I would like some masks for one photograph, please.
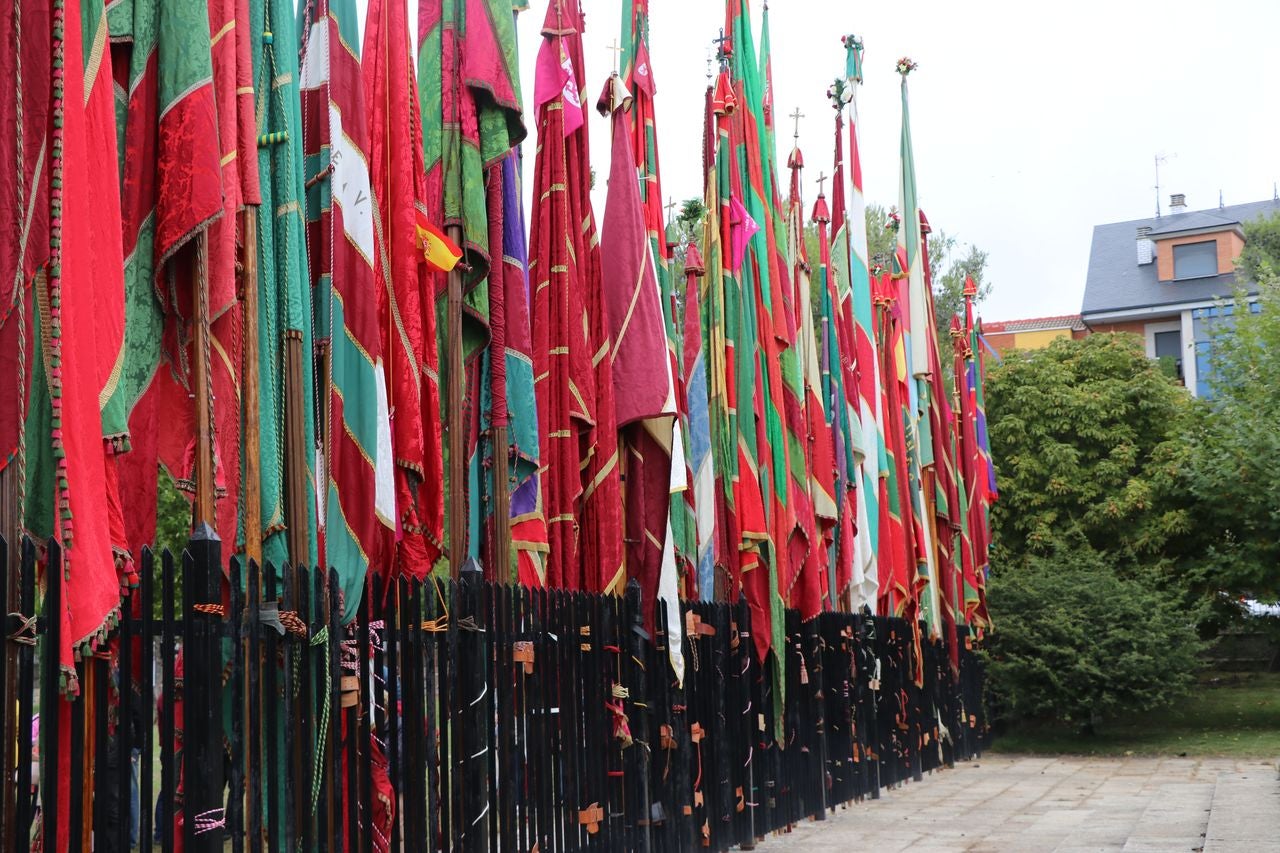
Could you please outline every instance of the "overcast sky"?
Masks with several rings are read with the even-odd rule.
[[[806,158],[806,204],[812,199],[819,168],[831,171],[833,120],[824,90],[843,69],[842,33],[857,33],[865,44],[865,81],[859,96],[865,193],[869,202],[896,204],[900,106],[895,60],[906,54],[920,64],[910,78],[911,118],[921,204],[933,226],[989,252],[988,278],[995,286],[982,314],[994,320],[1079,312],[1093,224],[1146,217],[1155,213],[1154,156],[1164,154],[1159,178],[1164,209],[1170,193],[1185,192],[1190,209],[1215,207],[1221,193],[1227,204],[1270,198],[1280,174],[1280,10],[1278,0],[1236,0],[1230,3],[1078,0],[1072,3],[980,2],[853,3],[846,0],[774,0],[770,8],[776,112],[781,117],[801,109],[800,144]],[[679,200],[701,194],[700,140],[708,47],[724,21],[721,0],[651,0],[651,52],[664,194]],[[614,61],[608,47],[620,33],[620,0],[581,0],[587,14],[584,94],[592,105]],[[533,64],[548,0],[534,0],[518,22],[526,110],[532,99]],[[592,111],[592,159],[601,187],[608,172],[608,124]],[[778,152],[784,166],[790,143],[791,120],[780,119]],[[532,177],[533,144],[525,145],[526,175]],[[762,4],[752,2],[753,21],[760,26]],[[597,218],[603,214],[603,198],[597,193]]]

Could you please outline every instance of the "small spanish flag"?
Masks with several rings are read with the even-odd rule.
[[[448,272],[454,268],[461,258],[463,252],[439,228],[428,221],[424,213],[419,209],[416,218],[416,224],[419,246],[423,253],[427,264],[430,269],[441,272]]]

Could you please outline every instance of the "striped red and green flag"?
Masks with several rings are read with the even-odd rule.
[[[848,479],[851,423],[847,403],[845,353],[848,345],[844,342],[839,316],[839,298],[836,287],[832,259],[833,244],[828,231],[833,216],[821,186],[810,219],[816,224],[819,252],[816,281],[819,293],[818,306],[821,388],[825,419],[824,427],[830,436],[833,497],[836,505],[836,524],[828,550],[824,595],[835,607],[839,577],[853,577],[852,565],[855,514],[849,510],[850,486]],[[842,167],[837,148],[837,170]]]
[[[240,198],[242,187],[234,178],[240,157],[237,135],[220,145],[220,123],[234,128],[239,112],[219,122],[217,86],[237,88],[236,55],[228,64],[225,48],[215,69],[210,25],[222,7],[157,0],[119,0],[108,9],[112,65],[117,80],[116,101],[125,280],[126,340],[104,410],[104,421],[121,455],[121,494],[132,510],[127,517],[127,539],[136,545],[154,541],[158,465],[186,491],[193,490],[196,432],[192,385],[192,321],[196,300],[206,299],[211,325],[213,392],[225,402],[213,407],[217,454],[217,530],[225,543],[235,543],[237,514],[235,483],[238,479],[239,410],[234,391],[239,356],[234,257],[228,258],[226,209],[236,210],[224,197],[224,177],[229,201]]]
[[[921,599],[922,615],[935,633],[940,627],[936,557],[930,522],[931,495],[925,481],[927,470],[933,466],[933,438],[928,414],[929,406],[930,342],[936,347],[936,333],[927,278],[927,252],[918,199],[907,95],[907,76],[917,66],[905,56],[896,63],[901,79],[902,113],[900,146],[899,195],[900,220],[897,230],[897,254],[905,259],[905,266],[900,272],[899,290],[904,312],[904,333],[908,376],[907,418],[904,422],[907,438],[912,522],[916,530],[915,538],[918,581],[925,593]]]
[[[828,573],[828,558],[838,519],[834,474],[835,462],[823,399],[824,385],[815,322],[813,293],[805,244],[801,181],[803,158],[799,148],[794,146],[788,160],[791,176],[787,213],[787,249],[793,284],[792,305],[796,312],[796,350],[802,371],[803,391],[802,412],[805,442],[802,449],[807,477],[807,499],[813,527],[810,532],[812,536],[792,599],[805,620],[820,612],[829,594]]]
[[[374,261],[376,248],[370,180],[367,115],[360,67],[355,0],[309,0],[300,10],[302,116],[307,194],[308,252],[314,300],[316,338],[322,354],[317,393],[323,396],[326,418],[321,430],[322,458],[317,466],[324,491],[320,511],[322,564],[338,571],[344,595],[345,620],[358,611],[366,572],[387,567],[396,512],[391,430],[377,309]]]
[[[882,481],[881,500],[881,541],[888,545],[880,550],[880,603],[877,609],[881,614],[905,617],[913,623],[918,614],[918,602],[916,596],[916,536],[912,516],[906,426],[912,415],[909,403],[907,361],[902,318],[897,283],[887,275],[881,275],[875,284],[874,297],[877,310],[878,351],[881,358],[882,394],[888,474]]]
[[[788,235],[787,210],[782,201],[782,179],[777,170],[777,147],[771,59],[771,35],[768,5],[763,10],[759,70],[763,92],[761,135],[762,167],[770,216],[771,313],[773,320],[773,335],[779,352],[780,392],[786,446],[785,513],[786,534],[778,546],[779,597],[790,606],[799,606],[807,619],[821,610],[822,545],[818,533],[812,498],[804,369],[797,325],[798,313]],[[797,586],[807,572],[816,576],[807,589],[818,596],[797,594]]]
[[[856,36],[848,35],[843,41],[846,52],[845,85],[849,94],[847,113],[849,145],[849,241],[848,252],[849,290],[841,305],[842,322],[851,336],[852,358],[856,380],[856,408],[862,434],[864,455],[861,462],[857,501],[858,533],[852,592],[854,605],[870,604],[874,608],[878,590],[879,516],[879,481],[887,473],[882,424],[879,359],[876,352],[864,198],[859,139],[858,94],[863,72],[863,44]]]
[[[865,581],[867,541],[871,526],[865,518],[866,500],[860,493],[862,467],[869,453],[857,402],[859,393],[857,347],[852,314],[853,292],[853,249],[851,245],[851,222],[846,199],[848,185],[843,143],[844,109],[854,96],[854,86],[847,80],[836,80],[828,93],[836,110],[831,222],[833,228],[829,253],[830,283],[836,351],[832,357],[832,372],[838,380],[839,395],[831,403],[837,423],[837,472],[841,514],[835,561],[834,596],[848,596],[856,600]]]
[[[743,591],[744,574],[757,570],[759,563],[759,543],[767,536],[763,501],[755,461],[754,375],[756,364],[753,350],[744,343],[754,336],[754,328],[745,325],[742,286],[734,256],[735,229],[732,184],[734,149],[731,139],[731,128],[738,101],[730,75],[728,56],[722,53],[721,68],[708,105],[706,137],[712,156],[708,163],[704,233],[706,273],[700,291],[701,324],[707,363],[708,401],[712,459],[716,481],[715,552],[725,575],[722,592],[724,600],[735,601]]]
[[[785,294],[789,293],[784,217],[778,192],[771,125],[772,97],[769,88],[768,26],[763,27],[761,54],[756,53],[747,0],[728,0],[725,31],[731,36],[729,60],[737,107],[730,119],[729,230],[730,268],[739,281],[742,319],[736,351],[742,457],[740,485],[760,488],[765,525],[755,552],[742,560],[743,590],[752,615],[754,647],[762,664],[769,660],[778,733],[781,737],[780,705],[785,692],[784,625],[785,597],[798,575],[790,560],[793,547],[807,549],[812,539],[805,534],[805,506],[797,517],[797,487],[808,487],[802,465],[792,471],[792,448],[799,445],[799,370],[794,351],[794,318],[788,316]]]

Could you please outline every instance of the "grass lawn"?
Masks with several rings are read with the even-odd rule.
[[[1132,754],[1142,756],[1224,756],[1273,760],[1280,757],[1280,674],[1245,673],[1203,677],[1200,684],[1170,707],[1104,722],[1096,734],[1086,737],[1067,727],[1042,724],[1023,724],[994,739],[992,751],[1004,753],[1061,754],[1115,756]]]

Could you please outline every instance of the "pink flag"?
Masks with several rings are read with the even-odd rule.
[[[570,59],[560,39],[545,39],[539,50],[535,71],[535,110],[540,109],[542,105],[562,95],[564,99],[564,136],[568,136],[582,126],[584,119],[581,97]]]
[[[733,272],[738,272],[741,268],[745,255],[748,242],[760,229],[758,224],[753,220],[736,195],[730,198],[730,222],[731,260]]]

